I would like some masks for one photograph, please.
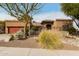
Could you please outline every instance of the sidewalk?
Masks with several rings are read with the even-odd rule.
[[[6,47],[0,47],[0,56],[79,56],[79,51],[77,50],[52,50],[42,49],[36,48],[38,49],[32,48],[20,48]]]

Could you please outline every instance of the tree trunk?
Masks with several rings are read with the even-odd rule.
[[[25,28],[25,37],[28,38],[26,37],[31,35],[30,34],[31,25],[29,21],[29,27],[28,25],[27,27],[28,23],[26,23]]]
[[[79,25],[75,20],[74,18],[73,20],[78,27],[79,29]],[[77,36],[77,32],[78,32],[76,29],[76,34]]]
[[[75,22],[79,29],[79,24],[76,23],[78,22],[76,22],[74,17],[71,17],[74,22]]]
[[[27,27],[28,24],[26,22],[25,29],[25,38],[27,38],[28,34],[28,25]]]
[[[73,21],[75,22],[79,29],[79,24],[77,24],[77,23],[74,19]]]

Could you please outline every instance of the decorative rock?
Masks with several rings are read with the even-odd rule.
[[[79,38],[75,36],[68,36],[67,38],[63,39],[62,40],[63,43],[72,45],[77,46],[79,47]]]

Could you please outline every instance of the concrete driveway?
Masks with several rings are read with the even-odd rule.
[[[36,48],[38,49],[32,48],[21,48],[7,47],[0,47],[0,56],[79,56],[79,51],[77,50],[78,51],[74,50],[52,50],[42,49]]]
[[[0,41],[9,42],[9,41],[12,36],[11,34],[0,34]]]

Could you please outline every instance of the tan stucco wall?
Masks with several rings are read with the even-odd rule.
[[[16,21],[6,21],[5,23],[6,25],[4,26],[25,26],[25,23],[24,22]]]
[[[61,30],[63,26],[63,25],[72,24],[72,20],[58,20],[54,21],[54,23],[52,27],[56,30]]]
[[[54,22],[52,25],[52,30],[63,30],[63,25],[68,26],[66,25],[72,24],[72,20],[70,19],[58,19],[52,22]],[[43,24],[43,29],[47,29],[46,28],[47,23]],[[50,22],[49,24],[51,24]],[[67,28],[67,27],[66,26],[66,28]]]

